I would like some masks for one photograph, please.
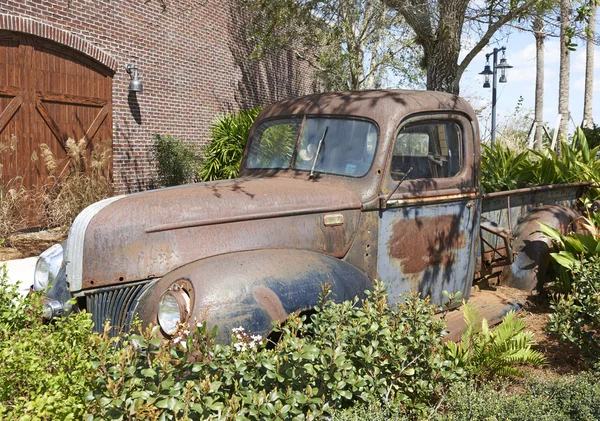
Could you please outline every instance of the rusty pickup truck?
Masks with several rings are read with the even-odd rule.
[[[252,127],[237,179],[173,187],[105,199],[83,210],[71,227],[64,254],[59,246],[39,257],[35,289],[47,289],[46,317],[50,319],[71,309],[69,302],[91,313],[97,330],[108,320],[126,331],[135,314],[145,323],[159,324],[164,337],[175,333],[179,323],[204,318],[220,327],[220,340],[228,341],[233,327],[242,326],[252,333],[265,333],[291,313],[312,309],[317,303],[324,283],[330,284],[333,299],[342,301],[362,296],[376,278],[386,283],[392,305],[412,290],[430,298],[434,304],[444,304],[447,294],[469,298],[474,278],[496,275],[500,283],[531,291],[543,276],[548,256],[548,241],[537,232],[539,220],[566,231],[576,215],[571,207],[586,185],[555,185],[484,195],[480,191],[480,141],[477,119],[468,102],[456,96],[428,91],[375,90],[317,94],[283,101],[264,108]]]

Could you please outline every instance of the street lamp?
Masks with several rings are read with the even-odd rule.
[[[494,147],[495,140],[496,118],[497,83],[497,69],[500,69],[500,83],[507,83],[506,73],[506,69],[512,68],[514,66],[509,65],[505,56],[506,47],[502,47],[500,48],[494,48],[493,52],[486,54],[486,64],[483,71],[479,73],[485,77],[483,88],[490,88],[490,76],[493,76],[492,100],[492,111],[491,134],[491,147]],[[497,61],[498,52],[502,52],[502,57],[499,64]],[[490,56],[493,56],[492,66],[490,66],[489,61]]]

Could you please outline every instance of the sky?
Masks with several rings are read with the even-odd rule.
[[[498,84],[497,113],[497,132],[515,119],[514,114],[520,97],[523,97],[522,108],[524,113],[530,112],[533,118],[535,94],[535,38],[531,32],[520,32],[515,30],[497,43],[492,43],[473,60],[461,79],[460,94],[468,99],[475,108],[486,107],[480,119],[482,137],[489,137],[492,89],[483,88],[483,76],[479,75],[485,65],[485,54],[491,52],[494,47],[506,46],[506,56],[508,63],[515,67],[507,70],[508,84]],[[559,52],[560,46],[558,38],[546,38],[545,49],[544,119],[550,129],[555,127],[558,113]],[[578,45],[576,51],[571,52],[570,111],[575,123],[580,124],[583,116],[585,64],[585,40],[576,40]],[[600,125],[600,46],[595,48],[594,95],[592,114],[595,122]],[[570,131],[575,127],[570,122]],[[600,25],[596,32],[599,33]]]

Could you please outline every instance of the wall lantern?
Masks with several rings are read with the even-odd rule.
[[[126,70],[130,77],[130,82],[128,88],[129,92],[138,92],[143,93],[143,87],[142,83],[139,79],[138,69],[136,65],[126,64]]]

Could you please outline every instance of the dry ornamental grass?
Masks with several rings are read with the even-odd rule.
[[[41,144],[39,154],[36,150],[31,157],[32,163],[41,160],[48,174],[46,181],[34,190],[27,191],[23,186],[20,176],[3,183],[0,167],[0,238],[7,238],[13,233],[26,227],[28,222],[28,215],[35,215],[34,219],[44,226],[67,230],[77,215],[86,207],[113,194],[112,184],[110,178],[111,150],[109,141],[102,142],[93,149],[91,153],[86,150],[87,140],[83,138],[77,142],[71,138],[66,141],[67,159],[58,159],[46,144]],[[0,154],[5,153],[11,154],[14,150],[12,139],[10,145],[0,145]]]

